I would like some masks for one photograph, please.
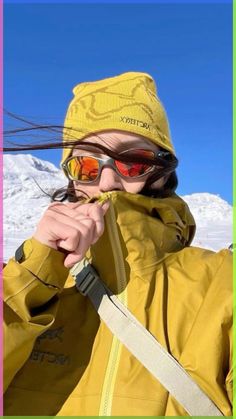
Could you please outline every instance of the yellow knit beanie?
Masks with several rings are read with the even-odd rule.
[[[157,95],[156,91],[155,82],[149,74],[136,72],[128,72],[117,76],[97,81],[91,82],[80,83],[73,89],[74,97],[69,106],[65,120],[63,136],[64,141],[75,141],[83,139],[91,134],[97,133],[108,130],[119,130],[137,134],[145,137],[158,145],[174,154],[174,150],[172,145],[167,117],[164,108]],[[71,154],[72,150],[65,147],[63,151],[62,162]]]

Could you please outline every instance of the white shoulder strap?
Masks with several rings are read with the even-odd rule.
[[[224,416],[221,412],[204,392],[200,388],[180,364],[159,343],[150,332],[145,329],[129,311],[111,292],[103,283],[94,269],[88,262],[84,261],[76,264],[70,271],[76,282],[76,285],[81,294],[88,296],[99,315],[111,331],[126,347],[168,391],[184,408],[190,416]]]

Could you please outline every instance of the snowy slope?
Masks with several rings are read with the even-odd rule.
[[[68,184],[62,172],[51,163],[39,159],[30,155],[5,155],[4,157],[3,180],[3,199],[4,221],[4,227],[5,235],[8,231],[15,232],[20,232],[23,230],[32,230],[50,201],[50,198],[40,190],[39,185],[47,194],[52,194],[54,190]]]
[[[200,222],[202,225],[205,224],[209,225],[209,221],[219,221],[226,222],[224,221],[231,222],[232,220],[232,208],[227,202],[223,200],[220,196],[207,193],[195,193],[191,195],[186,195],[182,197],[187,203],[190,207],[196,221]]]
[[[43,212],[50,202],[50,197],[44,194],[35,182],[37,182],[46,193],[52,194],[54,190],[66,185],[67,182],[62,172],[51,163],[39,159],[31,155],[12,155],[6,154],[4,157],[4,168],[3,179],[4,183],[3,195],[4,199],[3,203],[4,219],[3,227],[4,231],[4,260],[8,259],[23,240],[32,235],[33,231]],[[194,240],[193,245],[209,248],[213,250],[218,250],[224,247],[228,247],[232,240],[232,207],[218,196],[207,193],[196,193],[191,195],[187,195],[182,197],[188,204],[195,218],[197,225],[197,232]]]
[[[207,248],[216,251],[229,246],[232,242],[232,237],[233,233],[232,228],[232,206],[230,205],[224,200],[217,195],[206,193],[193,193],[195,194],[182,196],[182,197],[187,203],[195,219],[197,227],[196,234],[192,245]]]

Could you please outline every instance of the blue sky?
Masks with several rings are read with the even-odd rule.
[[[182,195],[197,192],[208,192],[217,194],[232,203],[232,5],[230,1],[214,2],[157,2],[103,3],[97,4],[75,2],[67,3],[58,2],[44,3],[11,3],[5,0],[4,12],[4,106],[10,111],[37,122],[62,124],[67,107],[72,97],[72,87],[81,81],[89,81],[111,76],[127,71],[142,71],[150,73],[156,80],[159,95],[166,108],[169,119],[173,141],[180,161],[178,172],[179,182],[178,193]],[[31,153],[58,165],[60,160],[60,150]]]

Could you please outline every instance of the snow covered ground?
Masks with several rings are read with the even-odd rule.
[[[207,193],[196,193],[191,195],[186,195],[182,197],[187,203],[195,219],[197,227],[196,234],[192,244],[194,246],[206,248],[217,251],[222,248],[229,247],[233,240],[232,213],[232,206],[222,199],[219,196]]]
[[[3,225],[4,233],[4,260],[8,260],[12,256],[19,245],[27,238],[31,236],[38,221],[50,202],[50,198],[43,193],[37,184],[37,182],[46,193],[50,194],[56,189],[66,185],[66,181],[64,175],[51,163],[41,160],[30,155],[10,155],[6,154],[4,157],[4,178],[3,203],[4,221]],[[197,223],[197,232],[192,245],[211,249],[216,251],[229,246],[232,242],[232,207],[225,201],[218,196],[207,193],[196,193],[182,197],[188,204]]]

